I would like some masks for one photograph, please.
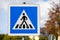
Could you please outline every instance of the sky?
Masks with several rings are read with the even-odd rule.
[[[31,0],[33,1],[29,0],[0,0],[0,34],[7,34],[8,26],[8,12],[9,14],[8,9],[8,5],[11,4],[22,4],[22,2],[26,2],[28,4],[33,4],[31,3],[36,4],[34,3],[39,4],[40,4],[40,27],[44,27],[44,24],[47,22],[45,21],[49,19],[48,14],[49,11],[48,10],[49,7],[50,9],[49,0]]]

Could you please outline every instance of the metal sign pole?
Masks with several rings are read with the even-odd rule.
[[[22,40],[25,40],[25,38],[26,37],[22,36]],[[23,4],[26,4],[26,2],[23,2]]]
[[[22,40],[25,40],[25,38],[26,37],[22,36]]]

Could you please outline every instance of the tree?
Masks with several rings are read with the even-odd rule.
[[[6,34],[7,35],[1,35],[1,38],[0,39],[3,40],[22,40],[22,37],[24,37],[24,40],[32,40],[28,37],[30,36],[10,36]]]
[[[3,39],[4,40],[22,40],[22,37],[20,36],[10,36],[6,34]]]
[[[51,8],[49,12],[49,17],[51,19],[47,21],[45,25],[45,30],[49,33],[47,34],[52,34],[56,36],[56,37],[60,35],[60,4],[57,4],[53,3],[53,7]]]

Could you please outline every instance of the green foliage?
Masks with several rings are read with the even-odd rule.
[[[6,35],[0,35],[0,40],[22,40],[22,37],[24,37],[25,40],[31,40],[29,37],[29,36],[9,36],[5,34]],[[39,35],[39,40],[48,40],[46,37],[40,36]],[[34,38],[33,40],[35,40]]]
[[[32,40],[28,37],[30,36],[25,36],[25,40]]]
[[[39,40],[48,40],[48,38],[47,37],[39,36]]]
[[[4,36],[3,34],[0,34],[0,40],[3,40]]]
[[[3,39],[4,40],[21,40],[23,38],[20,36],[11,36],[5,35]]]
[[[3,39],[4,40],[22,40],[22,38],[23,36],[11,36],[5,35]],[[27,36],[24,36],[24,37],[25,40],[29,40],[31,39]]]

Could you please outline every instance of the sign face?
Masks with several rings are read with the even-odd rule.
[[[9,8],[9,35],[13,35],[20,36],[21,35],[23,36],[26,35],[24,36],[29,35],[38,35],[40,33],[39,28],[40,30],[39,21],[39,5],[10,5]]]

